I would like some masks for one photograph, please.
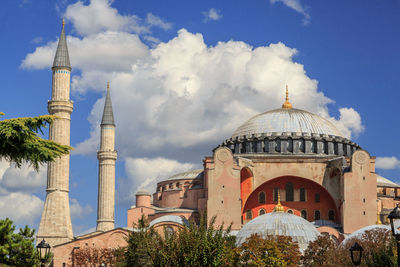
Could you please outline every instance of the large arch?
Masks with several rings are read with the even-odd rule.
[[[334,222],[340,223],[340,215],[333,198],[325,188],[319,184],[309,179],[293,176],[281,176],[268,181],[260,185],[253,191],[249,195],[243,205],[242,214],[243,222],[249,221],[247,218],[251,210],[252,219],[259,216],[259,210],[264,209],[267,213],[272,212],[277,202],[274,198],[274,190],[279,190],[281,198],[281,203],[284,207],[285,211],[292,210],[294,214],[300,216],[306,211],[308,221],[314,221],[315,210],[320,212],[320,219],[328,220],[330,211],[334,211]],[[286,194],[284,193],[288,183],[290,183],[294,190],[294,197],[293,201],[286,201]],[[259,192],[266,192],[266,199],[265,203],[259,203]],[[304,188],[306,197],[304,201],[300,201],[300,189]]]
[[[242,203],[242,204],[241,208],[243,213],[243,208],[248,198],[252,192],[253,188],[253,174],[251,170],[247,167],[245,167],[241,169],[240,174],[240,195]]]

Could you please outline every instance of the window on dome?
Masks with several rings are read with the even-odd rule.
[[[251,210],[247,210],[246,213],[246,218],[247,220],[251,220],[252,218],[252,211]]]
[[[328,215],[329,220],[333,220],[332,221],[336,218],[334,218],[335,216],[334,215],[334,211],[333,210],[329,210]]]
[[[314,220],[320,220],[320,211],[318,210],[316,210],[314,216]]]
[[[260,204],[265,203],[266,203],[266,195],[264,191],[261,191],[259,194],[259,202]]]
[[[279,188],[274,188],[274,192],[273,197],[275,202],[279,200],[278,199]]]
[[[265,210],[266,209],[260,209],[259,211],[259,215],[262,215],[266,213]]]
[[[301,202],[305,202],[306,200],[306,192],[305,188],[300,188],[300,200]]]
[[[315,202],[318,203],[320,202],[320,195],[321,194],[317,193],[315,195]]]
[[[301,213],[301,217],[307,220],[307,211],[306,210],[302,210]]]
[[[286,201],[293,201],[294,199],[294,195],[293,184],[290,182],[289,181],[286,185]]]
[[[288,212],[287,213],[291,214],[295,214],[292,212],[294,211],[290,209],[286,211]]]

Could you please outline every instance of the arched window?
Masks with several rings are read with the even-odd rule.
[[[300,188],[300,200],[301,202],[305,202],[306,200],[306,192],[305,188]]]
[[[165,230],[165,234],[170,236],[174,234],[174,229],[170,226],[166,226],[164,232]]]
[[[288,182],[286,185],[286,201],[292,201],[294,200],[294,196],[293,185],[291,182]]]
[[[169,189],[172,189],[173,187],[173,183],[170,183],[169,185]]]
[[[307,211],[306,210],[302,210],[301,213],[301,217],[307,220]]]
[[[314,220],[320,220],[320,211],[318,210],[316,210],[314,216]]]
[[[332,221],[336,218],[335,217],[334,215],[335,215],[333,210],[329,210],[328,215],[329,220],[333,220]]]
[[[261,204],[262,203],[266,203],[266,195],[264,191],[261,191],[259,194],[259,203]]]
[[[247,210],[246,213],[246,218],[247,220],[251,220],[252,218],[252,211],[251,210]]]
[[[315,202],[318,203],[320,202],[320,195],[321,194],[317,193],[315,195]]]
[[[265,210],[266,209],[260,209],[259,211],[259,215],[262,215],[266,213]]]
[[[293,212],[293,210],[289,209],[288,208],[287,213],[291,214],[295,214]]]
[[[180,182],[177,182],[176,185],[177,188],[180,188],[180,184],[181,186]]]
[[[279,188],[274,188],[274,190],[273,197],[275,202],[278,201],[278,196]]]

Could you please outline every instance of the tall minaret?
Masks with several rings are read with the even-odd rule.
[[[102,119],[100,127],[101,127],[101,131],[100,150],[96,153],[99,161],[99,171],[98,194],[98,203],[97,224],[96,231],[105,231],[114,229],[115,184],[115,162],[117,158],[117,153],[115,150],[115,126],[110,94],[109,83],[107,83],[107,91]]]
[[[46,198],[37,236],[38,241],[43,238],[52,246],[72,240],[73,236],[70,214],[69,199],[69,169],[70,155],[63,155],[52,162],[48,164]],[[54,60],[52,68],[52,96],[51,101],[48,101],[48,113],[57,117],[50,127],[49,135],[49,139],[54,141],[63,145],[70,145],[70,116],[73,110],[73,103],[70,99],[70,75],[71,69],[64,27],[64,19],[62,25],[62,30]]]

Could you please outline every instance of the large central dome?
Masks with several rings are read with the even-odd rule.
[[[235,138],[241,136],[247,136],[264,134],[297,133],[306,133],[310,135],[315,134],[333,136],[343,137],[342,133],[329,121],[315,114],[302,110],[290,108],[281,108],[256,115],[242,125],[233,133],[232,138]]]
[[[339,130],[330,121],[310,112],[298,109],[294,109],[289,101],[288,94],[288,90],[286,87],[286,100],[281,109],[277,109],[254,116],[238,128],[233,134],[231,138],[224,141],[220,146],[228,147],[235,154],[252,154],[256,153],[271,154],[316,155],[320,156],[325,155],[351,156],[353,152],[360,148],[358,145],[345,138]]]

